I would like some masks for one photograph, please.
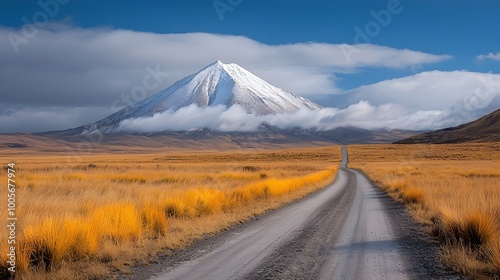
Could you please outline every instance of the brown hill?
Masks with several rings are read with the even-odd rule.
[[[454,127],[434,131],[414,136],[395,142],[393,143],[400,144],[432,143],[434,144],[449,143],[476,142],[500,142],[500,109],[497,110],[474,121]]]
[[[329,131],[316,132],[309,130],[294,129],[290,130],[283,130],[273,127],[268,127],[260,132],[216,132],[205,129],[193,130],[185,132],[170,132],[150,134],[116,134],[82,135],[81,131],[69,130],[65,131],[30,134],[19,133],[15,134],[0,134],[0,152],[3,156],[8,153],[17,154],[27,154],[35,152],[79,154],[111,152],[122,153],[146,153],[152,151],[164,150],[168,152],[183,150],[220,150],[284,148],[310,147],[336,144],[389,143],[415,135],[416,131],[394,130],[389,131],[383,130],[372,131],[349,127],[339,128]]]

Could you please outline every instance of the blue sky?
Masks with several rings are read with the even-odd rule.
[[[385,0],[367,1],[356,0],[342,1],[232,0],[237,4],[232,11],[223,12],[224,20],[220,20],[212,0],[140,1],[78,1],[74,0],[63,6],[53,20],[70,20],[74,25],[85,28],[104,27],[159,33],[179,33],[202,32],[221,34],[242,35],[267,44],[286,44],[302,42],[355,43],[355,26],[363,30],[369,22],[374,20],[372,11],[386,10],[389,2]],[[370,38],[369,43],[401,49],[405,48],[429,53],[453,55],[454,59],[442,63],[430,65],[422,69],[486,71],[500,72],[500,64],[492,62],[479,62],[474,59],[477,55],[500,51],[500,34],[497,29],[500,24],[500,2],[493,0],[470,1],[466,0],[400,0],[401,13],[391,15],[391,20],[387,27],[382,27],[378,35]],[[41,9],[36,1],[3,1],[0,5],[0,24],[7,26],[19,27],[23,24],[22,17],[32,15]],[[357,76],[355,81],[346,81],[346,89],[365,81],[373,82],[382,78],[399,74],[392,72]],[[400,72],[400,77],[410,72]],[[229,3],[228,0],[219,0],[223,3]]]
[[[334,1],[236,0],[198,1],[190,0],[160,1],[61,1],[56,12],[50,16],[50,24],[39,29],[51,31],[37,36],[27,44],[19,44],[19,53],[5,50],[3,59],[20,67],[34,55],[49,56],[44,50],[64,45],[50,45],[50,40],[41,41],[46,37],[62,39],[73,31],[79,34],[74,36],[82,38],[84,32],[90,31],[116,38],[120,30],[126,30],[147,38],[149,33],[158,35],[169,34],[204,33],[215,35],[234,35],[249,39],[249,45],[257,43],[264,47],[273,46],[319,43],[331,45],[369,43],[368,51],[374,46],[389,47],[387,58],[399,50],[409,50],[430,56],[412,63],[404,63],[404,53],[395,60],[403,61],[396,66],[386,66],[382,62],[362,61],[351,68],[345,67],[339,70],[337,65],[310,65],[303,62],[291,63],[289,68],[298,67],[303,74],[307,67],[315,69],[310,73],[312,78],[321,78],[316,73],[327,74],[332,85],[308,92],[298,85],[291,84],[289,89],[280,78],[269,73],[275,72],[279,65],[272,69],[247,62],[252,60],[229,55],[225,62],[237,62],[272,83],[329,105],[349,106],[353,96],[364,96],[372,105],[378,102],[369,98],[370,94],[358,91],[360,87],[398,78],[413,77],[417,80],[419,73],[438,71],[448,73],[459,71],[500,74],[500,33],[497,28],[500,24],[500,2],[491,0],[468,1],[462,0],[420,0]],[[33,23],[36,14],[44,10],[38,1],[2,1],[0,5],[0,26],[4,32],[1,39],[8,47],[9,39],[4,34],[15,33],[20,35],[24,25],[23,16]],[[48,112],[52,101],[54,106],[87,108],[99,116],[109,114],[109,110],[100,110],[120,93],[110,91],[110,99],[102,100],[102,104],[63,104],[60,100],[79,100],[71,96],[58,97],[49,95],[38,103],[26,104],[21,101],[7,98],[0,102],[0,107],[12,117],[16,112],[43,105]],[[219,58],[212,54],[202,58],[199,64],[185,62],[186,69],[176,72],[178,67],[171,59],[161,65],[164,70],[172,73],[171,79],[197,71],[203,65]],[[53,127],[58,129],[92,119],[74,116],[71,122],[61,122]],[[9,92],[25,91],[25,97],[35,93],[14,83]],[[37,88],[48,92],[55,91],[49,82],[40,82]],[[443,104],[442,110],[453,106],[462,99],[456,99],[451,103]],[[225,4],[231,9],[222,13],[214,7],[215,2],[221,10]],[[0,125],[0,132],[12,132],[13,128]],[[70,51],[66,49],[70,57],[89,52]],[[376,15],[387,15],[389,11],[390,17],[377,21]],[[210,38],[210,43],[222,44],[226,41]],[[120,48],[127,48],[127,41],[120,40]],[[491,59],[479,59],[480,55],[486,56],[491,53]],[[145,66],[138,64],[142,72],[137,71],[139,79]],[[173,82],[170,78],[161,85],[167,86]],[[250,47],[241,49],[242,53],[252,51]],[[360,30],[366,35],[363,39],[356,30]],[[42,0],[43,3],[57,3],[52,0]],[[350,98],[338,94],[350,92]],[[54,63],[50,68],[56,69],[60,63]],[[182,58],[182,49],[175,55]],[[38,64],[49,65],[48,61],[42,61]],[[240,41],[239,37],[233,37],[232,41]],[[33,130],[28,125],[25,130]],[[115,66],[98,66],[102,68]],[[104,87],[95,91],[108,89]],[[136,47],[130,44],[129,49]]]

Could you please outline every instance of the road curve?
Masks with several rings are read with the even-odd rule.
[[[347,149],[343,146],[342,151],[343,158],[335,181],[328,187],[286,207],[276,210],[243,228],[229,233],[231,236],[214,245],[206,252],[180,264],[165,269],[151,278],[156,280],[169,279],[201,279],[206,280],[239,279],[418,279],[438,276],[443,279],[456,279],[445,272],[432,266],[438,266],[430,251],[422,253],[422,248],[412,248],[408,235],[412,235],[412,230],[406,225],[409,219],[396,214],[403,209],[393,202],[367,179],[361,172],[347,168],[348,158]]]

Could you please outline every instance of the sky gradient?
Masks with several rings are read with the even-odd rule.
[[[131,94],[145,76],[152,72],[169,73],[159,77],[157,87],[147,91],[142,97],[149,96],[218,59],[226,63],[235,62],[273,84],[311,99],[325,106],[345,109],[364,101],[374,106],[394,103],[405,108],[396,110],[404,115],[425,114],[432,117],[424,127],[417,127],[418,118],[400,128],[429,129],[468,121],[499,106],[500,34],[497,29],[500,24],[498,1],[429,0],[347,1],[222,0],[212,1],[87,1],[49,0],[45,1],[1,1],[0,6],[0,81],[3,86],[0,103],[0,133],[25,131],[30,132],[69,128],[95,121],[115,111],[118,100]],[[434,98],[435,102],[418,102],[424,98]],[[474,93],[482,100],[472,104]],[[435,118],[438,112],[442,113],[440,122]],[[27,29],[34,22],[36,31]],[[37,123],[31,120],[37,115]],[[129,103],[118,101],[123,106]]]

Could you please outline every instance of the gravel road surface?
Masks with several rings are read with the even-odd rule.
[[[272,211],[223,233],[198,242],[187,250],[163,257],[156,265],[134,269],[133,277],[124,277],[128,279],[184,279],[188,280],[201,279],[205,280],[242,279],[412,279],[462,279],[439,264],[437,245],[422,232],[419,226],[414,223],[402,205],[394,201],[373,184],[362,172],[347,168],[348,158],[347,149],[342,147],[343,159],[335,182],[324,189],[282,208]]]

